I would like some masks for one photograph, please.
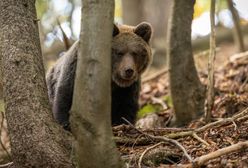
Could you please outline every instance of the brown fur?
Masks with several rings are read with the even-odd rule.
[[[112,100],[112,124],[117,125],[125,122],[121,119],[124,117],[132,123],[134,123],[136,118],[136,113],[138,110],[138,103],[140,83],[141,74],[143,73],[151,61],[152,60],[151,49],[149,45],[149,41],[151,37],[152,30],[150,24],[146,23],[142,23],[135,27],[123,25],[114,26],[113,32],[112,49]],[[72,103],[73,91],[77,60],[78,42],[76,42],[67,53],[63,55],[48,73],[46,78],[48,87],[49,99],[53,106],[53,113],[55,118],[65,129],[69,129],[69,113]]]
[[[147,41],[144,40],[141,36],[137,35],[135,31],[144,23],[142,23],[135,27],[133,26],[122,25],[118,26],[119,32],[113,39],[112,48],[112,59],[115,59],[115,57],[118,57],[122,60],[116,61],[114,61],[112,73],[112,79],[120,86],[121,86],[125,87],[130,85],[135,81],[137,81],[140,76],[145,70],[152,61],[152,58],[151,49],[149,45],[150,35],[151,37],[151,32],[147,32],[150,33],[149,37]],[[134,74],[130,80],[125,80],[124,72],[128,67],[132,68],[134,70]]]

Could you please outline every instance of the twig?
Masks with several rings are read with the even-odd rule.
[[[239,92],[241,92],[248,82],[248,77],[246,77],[246,78],[241,86],[240,85]]]
[[[143,135],[139,135],[134,142],[132,146],[132,151],[130,152],[134,151],[134,146],[135,146],[137,141],[138,141],[140,136],[141,136]],[[128,165],[129,164],[130,165],[132,160],[134,159],[134,154],[129,161]]]
[[[59,20],[58,18],[57,21],[57,22],[60,29],[62,33],[63,39],[64,45],[65,43],[65,49],[68,50],[69,49],[71,45],[70,44],[69,39],[63,29]]]
[[[208,143],[201,138],[195,133],[193,133],[192,136],[199,141],[207,146],[210,146]]]
[[[216,0],[211,0],[210,18],[211,26],[210,46],[210,52],[208,62],[208,77],[207,94],[207,102],[206,115],[206,119],[205,117],[206,122],[209,122],[211,119],[211,113],[213,108],[214,102],[214,82],[215,84],[214,77],[214,64],[216,52],[215,51],[216,46],[215,39],[215,5]]]
[[[167,73],[168,71],[167,67],[166,69],[164,69],[160,71],[158,71],[158,72],[151,75],[147,77],[142,80],[142,83],[145,83],[157,78],[158,78],[163,75]]]
[[[191,157],[187,152],[185,148],[177,141],[176,140],[161,136],[156,136],[145,133],[135,127],[134,125],[124,118],[122,118],[122,119],[135,129],[137,131],[141,134],[142,134],[154,140],[161,141],[174,144],[175,145],[180,149],[182,150],[187,159],[191,162],[193,161]]]
[[[146,149],[141,155],[138,161],[138,168],[143,168],[141,166],[142,160],[145,154],[149,151],[153,149],[162,144],[164,144],[164,142],[160,142]]]
[[[248,141],[244,141],[246,142],[240,142],[236,144],[220,149],[210,153],[206,155],[204,155],[195,159],[194,160],[194,164],[198,166],[200,166],[207,162],[208,161],[212,159],[214,159],[220,156],[221,156],[234,152],[238,151],[245,148],[248,148]]]

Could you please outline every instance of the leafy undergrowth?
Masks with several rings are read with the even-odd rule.
[[[210,124],[205,123],[203,117],[197,120],[192,122],[185,128],[168,128],[167,126],[172,116],[172,104],[168,92],[168,76],[166,71],[151,79],[147,80],[143,83],[140,99],[140,104],[144,107],[140,110],[139,117],[143,117],[137,122],[136,127],[129,125],[122,125],[113,128],[116,142],[121,155],[128,167],[191,167],[195,166],[211,167],[248,167],[248,53],[244,54],[231,56],[227,63],[216,71],[215,76],[215,99],[214,108],[212,112],[213,120]],[[205,84],[207,83],[207,77],[206,72],[200,72],[201,81]],[[203,162],[199,162],[199,157],[206,155],[210,157]],[[224,154],[217,153],[223,148]],[[189,156],[182,152],[183,147]],[[182,148],[175,144],[176,142],[182,145]],[[230,151],[230,147],[237,147]]]

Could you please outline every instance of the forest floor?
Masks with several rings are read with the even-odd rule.
[[[248,168],[248,52],[234,55],[234,51],[233,46],[227,46],[225,45],[218,50],[216,60],[215,83],[215,97],[214,108],[212,112],[212,119],[211,123],[205,123],[204,118],[193,121],[185,128],[170,128],[167,126],[172,117],[172,112],[171,103],[169,98],[169,92],[168,75],[166,70],[161,71],[151,77],[146,77],[143,82],[140,98],[140,102],[141,106],[160,106],[158,111],[146,115],[137,122],[136,127],[130,124],[118,126],[113,128],[116,142],[119,150],[128,167],[140,168],[149,167],[157,167],[161,168],[170,167],[226,167],[233,167]],[[197,60],[199,75],[203,84],[207,85],[207,80],[206,61],[202,64]],[[199,68],[199,62],[202,67]],[[203,59],[207,58],[205,55]]]
[[[172,106],[169,91],[168,74],[166,69],[158,71],[153,70],[144,77],[140,98],[140,103],[143,111],[150,112],[142,116],[138,121],[135,128],[133,125],[121,125],[113,128],[116,143],[123,159],[129,168],[146,167],[157,167],[161,168],[172,167],[199,167],[203,165],[205,167],[233,167],[248,168],[248,74],[248,53],[238,55],[234,55],[235,51],[234,46],[225,44],[218,49],[216,58],[215,85],[215,101],[212,113],[213,118],[210,124],[205,123],[203,118],[194,121],[184,128],[171,128],[167,126],[172,117]],[[1,138],[0,149],[0,164],[12,159],[6,152],[10,153],[10,148],[9,139],[7,135],[7,125],[2,112],[1,114],[0,131]],[[201,52],[195,56],[196,64],[202,84],[207,84],[207,52]]]

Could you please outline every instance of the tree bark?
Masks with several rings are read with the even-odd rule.
[[[190,0],[174,0],[172,11],[171,20],[169,21],[168,44],[169,74],[170,88],[175,114],[174,120],[172,121],[172,125],[183,126],[204,113],[205,88],[204,88],[199,79],[195,66],[192,52],[191,39],[191,26],[193,15],[193,9],[195,1]]]
[[[35,0],[6,0],[0,2],[0,53],[3,82],[5,108],[11,142],[11,149],[13,157],[14,165],[13,167],[53,167],[65,168],[72,167],[69,158],[69,146],[67,134],[54,122],[49,104],[45,79],[44,69],[42,61],[35,6]]]
[[[124,24],[130,25],[134,25],[133,26],[138,24],[142,21],[143,13],[143,1],[141,0],[122,0],[123,17]]]
[[[112,32],[113,24],[114,4],[113,0],[101,0],[96,1],[88,0],[82,0],[82,15],[80,39],[78,58],[72,108],[70,121],[72,132],[75,138],[74,148],[75,154],[75,158],[78,167],[91,168],[117,168],[121,166],[117,150],[113,141],[113,138],[111,126],[111,66],[111,50]]]
[[[205,120],[206,122],[210,122],[212,117],[212,112],[214,104],[214,96],[215,98],[214,91],[214,85],[215,81],[214,76],[214,66],[216,51],[215,53],[216,48],[215,35],[215,8],[216,2],[215,0],[211,0],[210,15],[211,30],[210,41],[210,51],[208,59],[208,77],[207,94],[206,113]]]

